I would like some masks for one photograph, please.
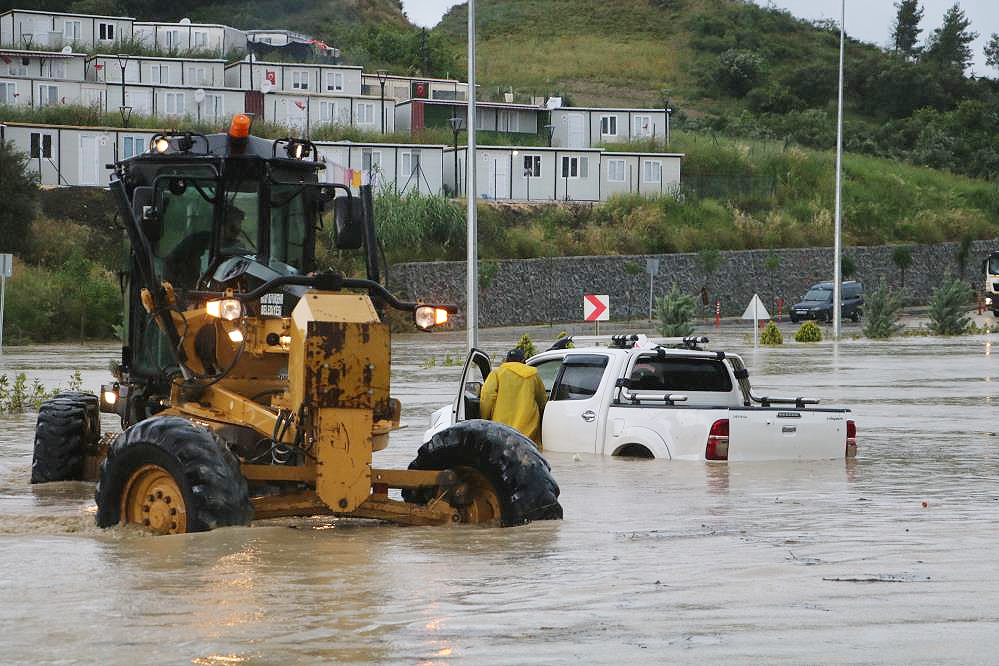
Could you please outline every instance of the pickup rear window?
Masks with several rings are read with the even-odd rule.
[[[632,390],[648,390],[676,392],[689,391],[728,392],[732,390],[732,383],[728,370],[721,360],[672,357],[645,356],[637,360],[629,377]]]

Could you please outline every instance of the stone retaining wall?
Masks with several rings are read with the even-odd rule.
[[[709,291],[711,303],[718,297],[725,316],[740,315],[756,292],[769,307],[776,297],[783,297],[787,306],[797,301],[813,283],[831,279],[833,248],[805,248],[722,252],[720,266],[714,274],[706,277],[697,254],[576,257],[489,261],[480,262],[480,326],[496,326],[582,320],[582,294],[609,294],[612,320],[649,317],[649,277],[645,272],[646,258],[659,257],[660,270],[652,285],[653,299],[662,296],[674,282],[689,294],[700,294],[703,286]],[[407,299],[455,304],[463,311],[454,318],[456,325],[464,326],[465,284],[465,261],[394,264],[389,273],[391,290]],[[924,303],[946,275],[959,275],[958,244],[911,245],[912,265],[906,270],[904,292],[908,303]],[[901,287],[900,272],[891,259],[896,246],[846,247],[843,253],[854,261],[857,279],[870,291],[882,279],[895,288]],[[973,242],[964,270],[964,279],[980,288],[980,264],[987,253],[999,250],[999,239]],[[773,255],[780,259],[776,270],[767,270],[767,258]]]

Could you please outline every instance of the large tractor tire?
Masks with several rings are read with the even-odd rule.
[[[212,432],[180,417],[150,417],[125,430],[111,446],[101,468],[96,492],[97,524],[101,527],[110,527],[121,522],[143,525],[157,533],[168,534],[205,531],[224,526],[248,525],[254,516],[246,481],[241,473],[238,460]]]
[[[458,473],[461,482],[457,491],[447,498],[458,510],[463,523],[498,523],[503,526],[521,525],[534,520],[562,519],[562,508],[558,502],[559,488],[551,475],[549,465],[530,440],[514,429],[502,424],[485,420],[467,420],[436,433],[430,441],[419,448],[417,457],[409,466],[410,470],[453,470]],[[430,499],[430,491],[403,491],[405,501],[425,503]]]
[[[96,445],[100,437],[100,421],[98,397],[88,393],[72,391],[62,393],[42,404],[38,412],[32,464],[31,484],[82,479],[84,474],[84,462],[87,451]]]

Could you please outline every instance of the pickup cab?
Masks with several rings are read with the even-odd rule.
[[[587,346],[565,348],[569,339],[561,338],[558,346],[529,358],[527,363],[537,369],[549,395],[542,419],[542,444],[544,451],[685,460],[738,461],[831,459],[856,456],[856,428],[847,408],[817,408],[817,399],[757,397],[751,393],[748,371],[739,355],[704,349],[707,338],[650,338],[633,335],[576,337],[574,341]],[[423,441],[458,421],[479,418],[479,394],[491,367],[488,355],[473,348],[464,367],[459,392],[454,402],[433,412]]]

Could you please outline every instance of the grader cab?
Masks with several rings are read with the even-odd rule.
[[[449,306],[402,302],[380,284],[371,192],[320,181],[324,165],[311,142],[293,139],[271,141],[249,135],[251,118],[238,114],[224,135],[172,134],[154,136],[146,153],[116,163],[110,189],[119,205],[131,253],[123,285],[126,339],[113,378],[97,396],[79,392],[62,394],[41,406],[36,434],[31,482],[96,479],[97,522],[102,527],[131,522],[161,533],[195,532],[272,517],[330,514],[417,524],[468,522],[510,525],[561,516],[557,488],[546,462],[527,439],[505,426],[480,420],[459,424],[423,446],[407,470],[373,469],[371,453],[384,448],[400,420],[400,402],[390,397],[390,334],[381,314],[386,306],[412,313],[419,328],[429,329],[448,320]],[[315,246],[318,233],[330,233],[338,250],[365,250],[366,278],[316,270]],[[123,431],[101,437],[98,411],[119,415]],[[389,496],[392,489],[401,490],[402,500]]]

